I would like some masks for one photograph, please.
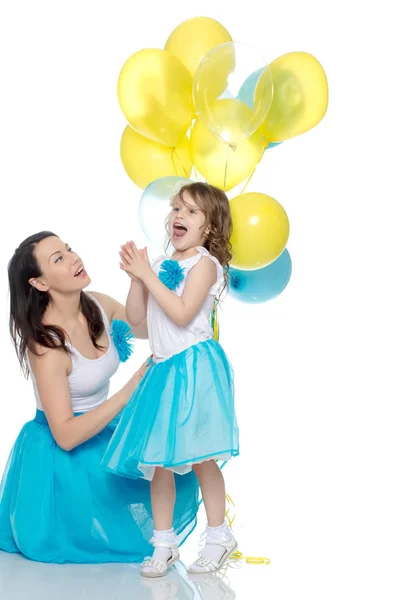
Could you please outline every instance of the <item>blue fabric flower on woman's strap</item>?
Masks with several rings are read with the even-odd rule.
[[[134,346],[134,336],[128,324],[121,320],[112,320],[112,328],[111,335],[114,343],[118,352],[119,356],[121,362],[126,362],[133,352]]]
[[[184,273],[185,269],[181,267],[178,261],[167,259],[169,260],[164,260],[160,267],[159,278],[164,285],[171,290],[175,291],[184,278]]]

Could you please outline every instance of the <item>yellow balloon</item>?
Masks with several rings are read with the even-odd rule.
[[[207,53],[217,46],[233,40],[227,30],[217,21],[208,17],[196,17],[185,21],[178,26],[171,34],[166,42],[165,49],[173,55],[180,59],[192,75],[194,75],[200,62]]]
[[[189,141],[186,136],[181,140],[179,145],[175,149],[171,149],[163,145],[148,139],[138,133],[129,126],[127,126],[122,135],[120,146],[120,152],[122,163],[128,175],[138,187],[144,189],[151,182],[162,177],[177,175],[189,179],[192,168],[192,161],[189,149]]]
[[[192,96],[192,77],[181,61],[164,50],[156,49],[144,49],[131,56],[121,70],[118,82],[118,97],[121,108],[127,120],[136,131],[152,140],[172,148],[177,146],[186,133],[191,123],[194,111]]]
[[[239,184],[251,174],[260,159],[263,150],[264,140],[262,132],[258,130],[234,149],[222,142],[198,119],[195,124],[190,137],[190,150],[194,165],[209,184],[216,186],[227,191]]]
[[[211,50],[200,63],[195,75],[193,85],[193,94],[195,109],[198,116],[221,141],[233,146],[242,142],[259,128],[263,122],[271,105],[273,94],[273,85],[271,72],[261,55],[253,47],[240,43],[226,43]],[[258,73],[254,96],[247,103],[240,98],[242,88],[254,73]]]
[[[318,124],[325,115],[328,104],[328,85],[326,75],[320,63],[312,55],[302,52],[294,52],[283,55],[270,64],[274,87],[274,95],[271,107],[262,127],[267,140],[271,142],[280,142],[297,136],[309,130]]]
[[[273,198],[265,194],[251,192],[237,196],[230,201],[230,205],[233,223],[233,234],[231,238],[233,249],[233,256],[232,267],[244,270],[254,270],[267,266],[276,260],[284,250],[289,236],[289,220],[283,207]]]

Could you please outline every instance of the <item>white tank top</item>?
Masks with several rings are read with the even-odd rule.
[[[147,319],[150,345],[153,355],[154,362],[161,362],[183,351],[196,344],[213,338],[213,332],[210,322],[210,316],[215,298],[224,282],[224,271],[219,261],[208,252],[205,248],[200,246],[196,248],[198,253],[194,256],[178,262],[184,271],[184,278],[175,291],[178,296],[182,295],[185,286],[187,275],[203,256],[210,258],[217,266],[217,281],[211,288],[203,305],[191,323],[184,327],[177,326],[159,306],[153,296],[149,293]],[[152,269],[158,275],[163,261],[169,258],[165,256],[161,256],[152,263]]]
[[[91,294],[90,298],[96,303],[100,310],[108,337],[108,349],[103,355],[96,359],[89,359],[83,356],[80,352],[67,342],[66,343],[71,350],[72,369],[71,373],[68,377],[69,388],[73,412],[88,412],[103,403],[108,397],[110,382],[110,378],[114,375],[118,368],[119,364],[119,355],[111,336],[111,327],[107,317],[101,305]],[[36,405],[39,410],[43,410],[38,391],[36,379],[29,364],[30,373],[36,401]]]

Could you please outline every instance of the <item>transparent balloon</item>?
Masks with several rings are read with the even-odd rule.
[[[236,42],[228,42],[217,47],[210,51],[201,62],[194,77],[193,95],[196,113],[208,128],[221,140],[227,144],[235,146],[243,141],[258,129],[266,117],[271,106],[273,97],[273,84],[271,72],[266,62],[256,49],[248,45]],[[243,85],[253,73],[252,90],[244,96],[240,96]]]
[[[192,180],[177,176],[166,176],[158,179],[149,184],[143,192],[139,204],[139,218],[142,229],[151,246],[152,250],[160,255],[165,254],[165,250],[168,240],[168,236],[166,228],[166,222],[171,211],[170,200],[172,196],[178,192],[180,187],[193,182]]]

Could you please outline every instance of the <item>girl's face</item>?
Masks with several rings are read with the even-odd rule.
[[[182,252],[188,249],[203,245],[206,236],[209,232],[206,222],[206,216],[203,211],[199,208],[187,190],[183,191],[183,199],[177,196],[172,206],[172,210],[169,218],[168,229],[171,241],[173,246],[177,251]]]
[[[65,243],[57,237],[51,236],[40,241],[35,248],[35,256],[42,275],[36,278],[30,279],[30,283],[40,291],[53,291],[61,293],[69,293],[79,291],[83,289],[90,284],[90,279],[79,256]]]

